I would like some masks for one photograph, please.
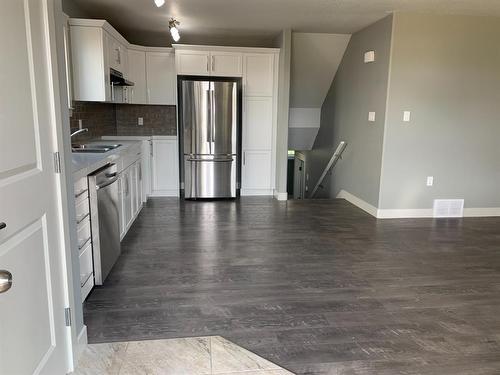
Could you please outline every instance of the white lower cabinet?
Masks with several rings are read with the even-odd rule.
[[[241,195],[272,195],[272,190],[271,175],[272,155],[271,151],[243,150],[242,177],[242,184]]]
[[[152,157],[151,161],[152,167],[152,196],[179,196],[179,192],[178,147],[177,140],[153,140],[151,145],[152,147]]]

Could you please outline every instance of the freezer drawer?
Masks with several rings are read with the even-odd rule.
[[[199,157],[186,155],[184,158],[185,176],[185,199],[208,198],[235,198],[237,193],[236,184],[237,162],[236,155],[221,157]]]

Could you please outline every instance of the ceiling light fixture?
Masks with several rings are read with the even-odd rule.
[[[165,4],[165,0],[154,0],[155,3],[157,7],[160,7],[164,5]]]
[[[178,42],[180,39],[180,35],[177,26],[180,25],[180,22],[179,22],[173,18],[169,21],[169,28],[172,38],[175,42]]]

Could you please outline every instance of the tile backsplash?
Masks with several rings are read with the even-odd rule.
[[[177,135],[176,124],[176,106],[150,105],[116,105],[116,125],[117,135]],[[139,127],[138,122],[139,117],[143,117],[143,125]]]
[[[138,105],[74,101],[72,115],[70,119],[70,126],[72,132],[79,129],[79,120],[82,120],[82,128],[89,128],[89,132],[83,133],[75,136],[74,140],[78,142],[84,142],[94,139],[99,138],[104,135],[130,136],[169,135],[176,135],[176,106],[158,105]],[[138,122],[139,117],[143,117],[143,125],[139,127]]]

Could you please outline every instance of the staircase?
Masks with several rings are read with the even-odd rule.
[[[330,159],[322,174],[314,188],[309,198],[312,200],[320,188],[324,188],[322,184],[325,178],[329,171],[333,169],[337,163],[342,157],[342,155],[346,147],[347,147],[347,143],[345,141],[341,141],[338,146],[334,153]]]

